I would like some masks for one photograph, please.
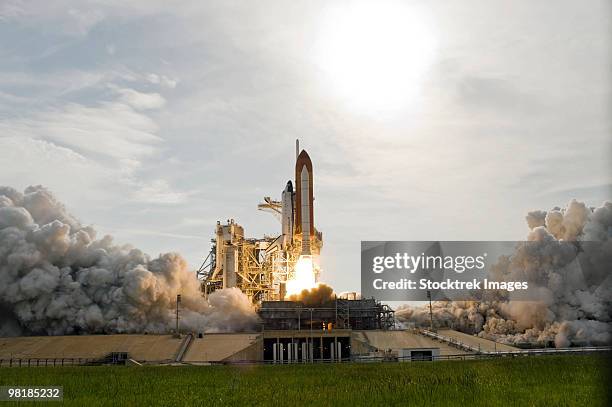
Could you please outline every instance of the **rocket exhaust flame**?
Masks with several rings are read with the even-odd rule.
[[[316,285],[313,261],[312,260],[312,256],[302,255],[296,264],[294,272],[294,278],[287,281],[286,286],[287,291],[286,293],[286,297],[299,294],[302,290],[314,288]]]

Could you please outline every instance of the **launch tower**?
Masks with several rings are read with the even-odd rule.
[[[280,233],[277,237],[249,238],[245,237],[244,228],[231,219],[224,224],[218,220],[211,250],[198,271],[198,277],[202,282],[202,291],[206,297],[217,289],[236,287],[249,296],[254,303],[258,304],[264,301],[276,301],[283,300],[287,293],[287,283],[296,279],[296,266],[301,258],[308,258],[312,263],[312,271],[315,283],[319,280],[320,269],[318,258],[323,242],[321,232],[317,231],[314,224],[313,167],[311,159],[305,150],[299,150],[299,141],[296,140],[296,152],[295,179],[287,182],[279,201],[264,196],[264,201],[258,205],[258,209],[271,213],[280,221]]]

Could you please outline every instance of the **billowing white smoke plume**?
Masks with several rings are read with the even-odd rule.
[[[188,270],[185,260],[177,253],[168,253],[152,259],[139,250],[127,245],[114,245],[109,235],[97,240],[94,228],[81,225],[47,189],[38,186],[27,188],[23,194],[9,187],[0,187],[0,336],[26,334],[114,333],[133,332],[168,332],[173,326],[176,295],[181,294],[181,329],[203,332],[222,332],[252,329],[257,324],[257,316],[248,298],[237,289],[225,289],[213,293],[207,301],[202,298],[197,280]]]
[[[500,293],[482,301],[435,302],[432,307],[436,324],[455,328],[467,332],[508,343],[537,342],[554,342],[557,347],[565,347],[571,345],[597,345],[610,344],[612,337],[612,202],[606,202],[599,208],[589,208],[582,203],[572,200],[565,209],[555,208],[548,212],[540,211],[530,212],[526,218],[530,231],[527,243],[520,244],[513,255],[500,259],[493,271],[498,280],[517,281],[528,281],[530,285],[538,286],[540,301],[514,301]],[[406,306],[397,310],[396,315],[399,321],[425,326],[429,325],[429,306],[415,308]]]

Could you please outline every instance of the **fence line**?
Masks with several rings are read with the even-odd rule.
[[[0,359],[0,367],[20,367],[53,366],[74,366],[81,365],[94,364],[98,361],[96,359],[80,358],[10,358],[8,359]]]
[[[187,363],[176,363],[167,360],[153,361],[138,361],[144,364],[151,365],[177,364],[188,365],[234,365],[257,364],[262,365],[275,364],[348,363],[352,362],[359,363],[404,362],[464,360],[475,360],[510,357],[533,356],[568,354],[579,354],[611,352],[612,346],[602,347],[557,348],[541,349],[535,349],[511,351],[486,352],[467,354],[438,355],[429,357],[413,358],[409,356],[401,357],[390,355],[354,355],[340,360],[336,359],[317,359],[301,361],[267,361],[255,360],[233,361],[191,361]],[[104,364],[101,359],[78,358],[12,358],[10,359],[0,359],[0,367],[5,367],[70,366],[99,365]]]

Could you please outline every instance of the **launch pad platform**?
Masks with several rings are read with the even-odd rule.
[[[345,299],[337,298],[320,304],[308,305],[298,301],[263,301],[258,312],[263,322],[264,329],[315,330],[347,329],[366,330],[386,330],[394,327],[394,312],[387,304],[382,304],[374,299]]]

